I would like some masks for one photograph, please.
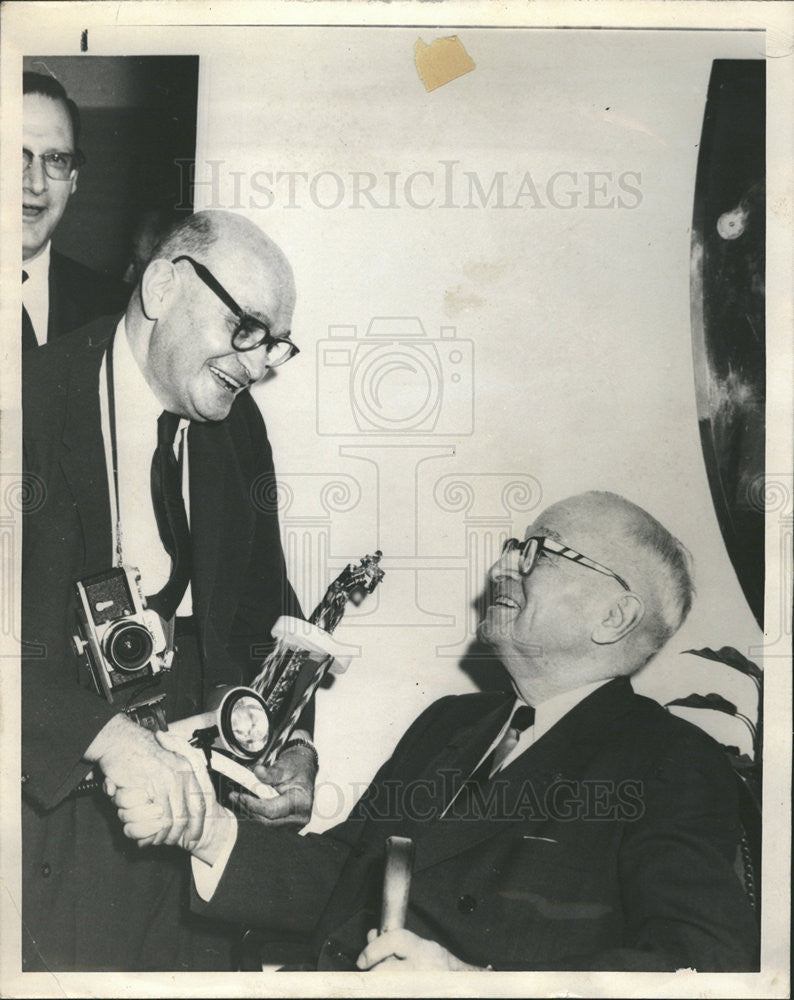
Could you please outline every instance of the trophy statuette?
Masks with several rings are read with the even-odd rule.
[[[350,563],[331,584],[307,621],[287,616],[279,617],[272,630],[276,644],[264,661],[258,675],[249,687],[218,688],[206,712],[169,724],[168,731],[205,750],[210,768],[262,797],[265,788],[249,768],[255,762],[272,764],[289,738],[306,706],[327,673],[340,674],[347,670],[351,657],[346,647],[331,637],[349,603],[358,606],[378,585],[385,575],[378,565],[383,554],[377,550],[374,555],[365,555],[357,565]]]

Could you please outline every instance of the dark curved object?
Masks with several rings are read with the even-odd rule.
[[[760,803],[746,778],[737,772],[737,782],[740,820],[743,833],[741,848],[744,887],[754,911],[760,929],[761,908],[762,818]]]
[[[702,447],[713,503],[727,551],[747,601],[759,625],[763,627],[764,587],[765,351],[765,63],[761,60],[714,60],[704,118],[696,181],[691,246],[691,314],[696,395]]]

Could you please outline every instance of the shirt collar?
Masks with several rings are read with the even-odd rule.
[[[151,389],[139,367],[132,352],[126,332],[125,319],[123,315],[117,327],[113,345],[113,359],[114,391],[118,426],[148,427],[156,425],[158,419],[164,408]]]
[[[51,243],[49,240],[43,250],[34,258],[22,262],[22,268],[28,275],[28,282],[38,283],[48,281],[51,253]]]
[[[549,730],[579,703],[600,687],[608,682],[611,678],[606,678],[565,691],[546,700],[535,706],[534,740],[538,739]],[[524,704],[523,700],[517,699],[516,705]]]

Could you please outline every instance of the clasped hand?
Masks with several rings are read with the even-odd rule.
[[[106,726],[86,753],[86,758],[99,764],[105,776],[105,790],[118,810],[125,834],[143,847],[162,844],[179,846],[197,856],[208,857],[207,845],[216,843],[234,820],[230,812],[218,803],[208,774],[204,755],[184,740],[169,733],[153,733],[136,725],[124,716],[117,716]],[[230,800],[247,816],[265,824],[279,825],[289,823],[303,825],[310,820],[316,771],[313,755],[299,746],[285,751],[272,767],[256,766],[254,772],[261,781],[274,787],[278,795],[269,799],[260,799],[249,793],[231,793]]]
[[[205,836],[205,827],[210,818],[219,818],[219,809],[203,755],[184,741],[165,733],[155,734],[118,715],[105,728],[87,753],[87,758],[98,763],[105,776],[104,789],[116,805],[126,835],[143,846],[166,844],[179,846],[192,852]]]

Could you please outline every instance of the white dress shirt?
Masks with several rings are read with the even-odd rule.
[[[581,701],[608,681],[607,678],[566,691],[534,706],[535,715],[533,724],[518,735],[518,740],[496,770],[491,772],[491,777],[508,766],[546,733]],[[516,709],[527,704],[521,697],[517,697],[507,720],[492,742],[487,748],[472,771],[473,774],[498,745],[506,734]],[[442,816],[446,814],[463,790],[462,785],[445,808]]]
[[[171,560],[161,541],[152,504],[150,479],[152,458],[157,445],[157,421],[164,408],[149,387],[131,351],[123,316],[118,325],[114,340],[113,363],[122,557],[125,564],[137,567],[141,575],[141,589],[146,596],[159,592],[168,580],[171,572]],[[116,564],[116,532],[117,516],[112,457],[105,358],[100,369],[99,394],[111,509],[113,557]],[[174,444],[176,455],[182,444],[183,460],[183,495],[189,519],[187,443],[188,420],[184,419],[179,424]],[[177,611],[178,616],[192,615],[192,595],[190,584]]]
[[[229,810],[224,810],[232,820],[228,825],[228,830],[225,836],[224,842],[218,856],[212,864],[203,861],[194,856],[191,857],[191,864],[193,879],[197,894],[205,901],[211,900],[218,886],[236,842],[238,828],[236,818]]]
[[[534,724],[520,734],[517,743],[502,762],[498,770],[502,770],[528,749],[532,744],[538,740],[579,703],[590,694],[609,681],[609,677],[564,692],[536,705]],[[480,761],[481,763],[498,744],[505,734],[516,708],[527,703],[518,696],[507,721],[495,739],[483,755]]]
[[[47,342],[49,314],[49,275],[51,248],[52,243],[48,242],[43,250],[34,258],[23,262],[22,268],[28,275],[28,279],[22,283],[22,302],[30,318],[39,347]]]

